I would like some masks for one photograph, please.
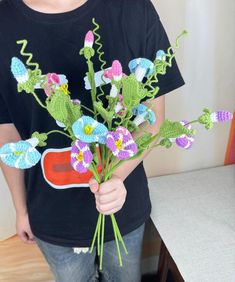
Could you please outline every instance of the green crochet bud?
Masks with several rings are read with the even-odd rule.
[[[87,47],[85,47],[81,49],[79,53],[79,54],[84,56],[86,60],[89,60],[94,56],[95,52],[93,48]]]
[[[179,122],[173,122],[169,120],[166,120],[162,125],[158,134],[160,136],[158,137],[167,138],[175,138],[179,137],[184,134],[189,135],[187,136],[192,136],[196,134],[196,130],[190,130],[188,129],[183,125]]]
[[[40,141],[39,142],[37,146],[40,147],[44,147],[48,144],[45,142],[48,138],[48,137],[46,133],[40,133],[36,131],[36,133],[35,131],[32,135],[32,138],[36,138]]]
[[[199,117],[198,122],[204,125],[205,125],[205,127],[207,130],[212,129],[214,125],[211,119],[211,114],[212,112],[207,108],[206,108],[203,110],[204,114]]]
[[[172,147],[172,142],[167,138],[163,139],[162,139],[159,144],[159,145],[164,147],[167,148],[167,149]]]

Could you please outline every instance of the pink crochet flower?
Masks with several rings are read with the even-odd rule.
[[[124,76],[127,76],[123,73],[122,68],[122,66],[120,62],[118,60],[114,60],[112,64],[112,67],[108,69],[107,68],[104,72],[104,77],[109,78],[107,79],[118,81]]]
[[[58,74],[54,73],[48,73],[47,76],[48,83],[52,85],[53,84],[60,84],[60,79]]]
[[[48,73],[47,76],[47,82],[45,83],[44,90],[47,96],[50,96],[53,92],[54,94],[54,90],[53,86],[55,85],[58,85],[59,87],[60,83],[60,79],[58,74],[54,73]]]
[[[119,126],[116,130],[115,132],[109,132],[106,137],[106,146],[112,151],[113,155],[117,157],[120,160],[128,159],[128,158],[132,157],[136,154],[138,150],[137,145],[133,139],[131,134],[126,128]]]
[[[94,35],[92,31],[88,31],[85,37],[84,47],[88,47],[91,48],[93,47],[94,39]]]

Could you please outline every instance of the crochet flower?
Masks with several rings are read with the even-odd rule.
[[[98,122],[89,116],[83,116],[77,120],[72,126],[72,129],[75,136],[82,141],[87,143],[98,142],[102,144],[105,144],[106,134],[107,136],[108,131],[107,127],[101,123]]]
[[[59,87],[60,83],[60,78],[58,74],[54,73],[48,73],[46,76],[46,82],[44,86],[44,90],[47,96],[50,96],[53,92],[54,94],[54,88],[55,86]]]
[[[37,138],[32,138],[25,141],[19,141],[16,143],[8,143],[4,145],[0,148],[0,157],[2,161],[2,162],[11,167],[22,169],[26,169],[30,168],[38,163],[41,157],[41,154],[34,148],[38,145],[39,141]]]
[[[195,140],[196,139],[192,136],[190,136],[185,134],[175,139],[171,139],[171,142],[175,142],[179,147],[186,149],[190,149],[192,147],[193,143]],[[186,121],[181,121],[180,123],[186,127],[187,129],[191,130],[192,128],[192,126]]]
[[[119,126],[116,130],[115,132],[110,132],[107,134],[106,141],[106,146],[112,151],[113,155],[117,157],[120,160],[128,159],[128,158],[132,157],[136,154],[138,150],[137,145],[133,139],[131,134],[126,128]]]
[[[13,57],[11,63],[11,71],[18,83],[23,83],[27,82],[29,78],[29,74],[27,69],[23,62],[19,59],[17,57]]]
[[[133,114],[137,116],[136,117],[133,122],[134,122],[135,125],[138,126],[144,122],[147,121],[152,125],[156,122],[156,117],[154,112],[146,106],[143,104],[139,104],[137,108],[136,106],[133,110]]]
[[[83,56],[87,59],[85,60],[89,60],[94,56],[95,52],[93,48],[94,40],[94,35],[92,31],[88,31],[85,36],[84,45],[84,46],[80,51],[80,55],[85,55]]]
[[[230,112],[226,111],[216,111],[218,112],[213,112],[210,114],[210,118],[213,123],[217,123],[226,122],[232,120],[233,116],[234,115]]]
[[[116,61],[113,61],[111,70],[112,74],[112,77],[114,81],[120,81],[122,77],[123,73],[122,71],[122,67],[121,63],[117,60],[115,60]],[[114,97],[113,98],[117,97],[119,91],[115,84],[112,84],[111,90],[110,93],[110,97]]]
[[[134,59],[130,61],[128,66],[129,66],[130,71],[135,74],[137,80],[141,83],[144,78],[144,77],[148,77],[150,75],[154,72],[154,65],[149,59],[143,58],[137,58],[139,59]]]
[[[123,103],[123,97],[120,93],[118,96],[118,100],[117,104],[116,104],[114,109],[116,114],[120,115],[120,116],[124,115],[126,108],[124,104]]]
[[[158,52],[157,50],[156,56],[156,60],[162,61],[166,61],[166,54],[163,50],[159,50]]]
[[[93,157],[92,153],[87,143],[85,143],[79,140],[77,140],[72,147],[71,152],[71,164],[75,171],[76,171],[80,173],[86,173],[92,161]]]
[[[93,48],[91,47],[93,47],[94,39],[94,35],[92,31],[88,31],[85,37],[84,46],[85,47]]]
[[[203,110],[204,114],[200,116],[198,120],[201,124],[205,125],[205,128],[208,129],[212,129],[214,125],[214,123],[218,123],[225,122],[229,121],[233,119],[233,114],[230,112],[221,110],[221,111],[212,112],[207,108],[206,108]]]

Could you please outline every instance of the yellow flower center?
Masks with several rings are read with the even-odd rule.
[[[83,153],[81,150],[78,155],[77,154],[76,158],[79,162],[83,161]]]
[[[24,153],[22,152],[17,151],[13,153],[17,156],[18,156]]]
[[[118,139],[120,140],[115,141],[116,148],[120,150],[123,149],[123,143],[121,139]]]
[[[89,124],[85,126],[84,129],[84,133],[87,135],[91,135],[94,129],[91,125],[89,125]]]
[[[67,84],[62,84],[61,83],[60,88],[66,95],[70,94],[69,90],[68,89],[68,84],[66,83]]]

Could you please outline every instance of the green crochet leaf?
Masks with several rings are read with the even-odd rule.
[[[138,149],[143,149],[143,150],[147,148],[150,145],[151,141],[152,133],[148,132],[146,133],[145,133],[140,137],[136,140],[136,143],[138,147]]]
[[[133,74],[131,74],[131,75],[122,79],[122,87],[123,103],[128,110],[132,110],[132,108],[139,105],[140,101],[142,98],[142,94],[140,87],[140,83],[138,82]]]
[[[46,133],[40,133],[36,131],[36,133],[35,131],[32,135],[33,138],[37,138],[39,140],[39,144],[36,146],[40,147],[44,147],[48,144],[45,142],[48,138],[48,137]]]
[[[70,96],[66,94],[62,91],[57,89],[56,93],[51,95],[46,101],[47,109],[51,116],[56,120],[65,124],[66,127],[71,127],[74,122],[81,117],[81,107],[78,105],[73,104],[73,103],[70,98]]]
[[[179,122],[173,122],[169,120],[166,120],[161,126],[159,131],[158,136],[164,138],[175,138],[179,137],[184,134],[191,136],[196,134],[196,131],[194,130],[190,130],[186,128]]]
[[[114,116],[114,111],[107,111],[103,106],[102,102],[94,102],[93,107],[94,105],[94,107],[101,116],[106,122],[111,123]]]
[[[38,71],[33,71],[29,69],[28,70],[29,79],[24,83],[18,83],[17,89],[18,87],[18,92],[26,91],[24,92],[29,93],[33,93],[34,91],[35,86],[37,83],[41,83],[41,79],[42,79],[41,75],[39,75]]]
[[[212,112],[207,108],[206,108],[203,110],[204,114],[199,117],[198,122],[204,125],[205,125],[205,127],[207,130],[212,129],[214,125],[212,121],[211,122],[211,118],[210,116]]]

